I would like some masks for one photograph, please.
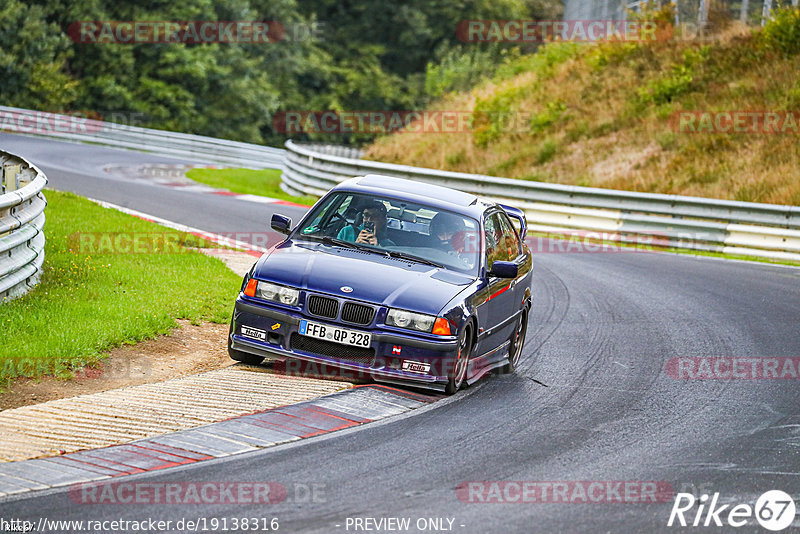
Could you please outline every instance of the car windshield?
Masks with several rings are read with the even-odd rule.
[[[459,214],[430,206],[399,199],[340,191],[331,195],[313,207],[297,228],[292,237],[296,239],[321,240],[333,244],[346,242],[362,248],[411,261],[417,261],[474,275],[478,269],[480,242],[477,221]]]

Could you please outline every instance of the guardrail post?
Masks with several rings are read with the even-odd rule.
[[[3,170],[5,186],[5,192],[11,192],[19,189],[19,175],[21,167],[20,165],[4,165]]]
[[[2,193],[8,193],[19,189],[19,177],[20,165],[8,164],[4,164],[2,168],[2,172],[0,175],[0,181],[3,185],[3,189]],[[13,207],[6,210],[0,210],[0,219],[12,213]],[[10,233],[10,232],[0,233],[0,237],[4,237]]]

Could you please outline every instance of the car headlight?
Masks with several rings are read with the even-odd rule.
[[[386,324],[402,328],[414,330],[422,332],[431,333],[436,317],[429,315],[417,313],[396,309],[390,309],[387,315]]]
[[[244,291],[245,295],[258,298],[283,304],[290,306],[296,306],[299,300],[299,290],[285,286],[280,285],[267,282],[250,279]]]

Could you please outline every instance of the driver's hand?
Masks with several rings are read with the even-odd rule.
[[[356,243],[368,244],[373,245],[377,245],[377,239],[374,234],[366,230],[361,230],[356,240]]]

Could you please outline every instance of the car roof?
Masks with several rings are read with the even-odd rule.
[[[443,209],[476,216],[483,212],[486,208],[494,204],[479,199],[476,195],[440,186],[417,181],[375,174],[370,174],[365,176],[352,178],[341,183],[334,188],[335,191],[344,190],[355,192],[397,197]]]

